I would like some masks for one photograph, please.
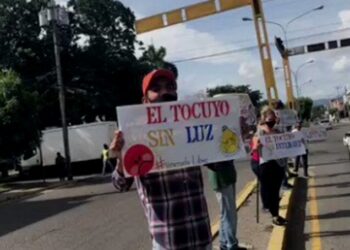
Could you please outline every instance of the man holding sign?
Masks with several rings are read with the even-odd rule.
[[[210,224],[206,201],[204,196],[202,175],[199,167],[184,168],[171,171],[155,172],[148,173],[154,165],[156,160],[153,153],[148,148],[141,144],[135,145],[127,150],[123,159],[121,151],[124,145],[124,135],[118,130],[110,147],[118,156],[117,172],[120,179],[125,178],[123,170],[123,166],[128,168],[127,173],[140,176],[135,177],[139,196],[144,209],[152,239],[153,250],[168,249],[193,249],[204,250],[211,249],[211,235]],[[167,70],[154,70],[146,76],[143,81],[143,104],[167,102],[177,100],[177,85],[174,74]],[[172,145],[173,143],[171,131],[163,131],[164,135],[162,143]],[[151,122],[155,123],[163,121],[156,116],[156,109],[152,109],[149,116]],[[149,139],[156,138],[157,133],[148,133]],[[155,144],[160,142],[156,139],[149,141]]]

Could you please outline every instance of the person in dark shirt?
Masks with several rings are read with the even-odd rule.
[[[61,152],[57,152],[56,158],[55,161],[56,168],[58,172],[58,174],[60,181],[64,181],[65,179],[66,173],[65,158],[59,153]]]

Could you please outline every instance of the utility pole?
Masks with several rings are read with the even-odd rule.
[[[71,165],[69,144],[68,129],[66,120],[65,95],[65,87],[63,82],[61,61],[60,54],[60,48],[58,40],[59,24],[68,25],[69,22],[67,13],[64,8],[57,6],[56,5],[54,0],[51,0],[47,9],[40,11],[39,16],[40,26],[47,26],[51,23],[52,27],[53,39],[56,69],[58,89],[59,89],[59,101],[62,127],[63,143],[65,159],[65,163],[67,171],[68,180],[73,180],[72,170]]]

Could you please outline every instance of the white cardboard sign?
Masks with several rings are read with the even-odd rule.
[[[306,153],[304,144],[302,142],[303,134],[300,132],[289,133],[285,133],[268,135],[264,135],[260,137],[261,142],[263,146],[262,149],[262,159],[263,159],[261,163],[271,160],[297,156],[302,155]]]
[[[326,128],[322,127],[310,127],[306,128],[302,128],[302,132],[304,133],[305,137],[309,142],[313,142],[324,141],[327,139],[327,132]]]
[[[275,110],[276,115],[279,119],[279,124],[285,127],[286,126],[294,126],[298,122],[298,118],[296,112],[293,110],[288,109],[284,109],[282,110]]]
[[[144,175],[148,173],[202,165],[210,163],[241,158],[246,157],[245,152],[241,137],[239,120],[240,112],[240,105],[238,97],[222,97],[202,100],[190,101],[185,101],[117,107],[117,112],[119,128],[124,133],[125,145],[123,148],[122,153],[125,175],[132,176]]]

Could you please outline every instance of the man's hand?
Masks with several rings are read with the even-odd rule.
[[[117,160],[117,164],[116,168],[119,173],[122,174],[123,172],[123,165],[122,160],[121,151],[125,143],[122,131],[116,130],[114,134],[114,137],[111,143],[109,148],[116,156]]]

